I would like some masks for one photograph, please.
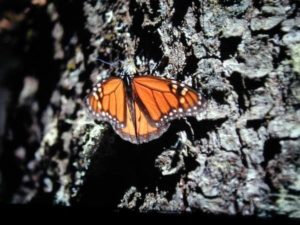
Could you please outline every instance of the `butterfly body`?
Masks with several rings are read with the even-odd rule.
[[[92,114],[101,121],[106,121],[110,123],[117,134],[124,139],[135,144],[139,144],[147,142],[160,137],[170,127],[170,121],[179,118],[187,116],[195,116],[204,103],[201,95],[191,88],[183,83],[174,80],[166,79],[148,75],[144,76],[137,76],[123,75],[120,77],[111,77],[96,84],[91,92],[86,99],[87,106]]]

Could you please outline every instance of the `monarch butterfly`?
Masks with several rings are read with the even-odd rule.
[[[131,74],[135,73],[135,69],[131,68],[120,77],[111,77],[98,82],[87,96],[85,100],[89,110],[98,120],[109,122],[117,134],[123,139],[135,144],[145,143],[158,138],[167,131],[170,125],[170,121],[179,118],[187,116],[195,116],[198,111],[203,106],[204,100],[197,92],[188,86],[175,80],[165,79],[150,75],[134,76]]]

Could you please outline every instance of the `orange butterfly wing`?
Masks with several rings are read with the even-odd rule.
[[[91,113],[100,120],[104,121],[108,121],[119,136],[126,140],[136,144],[144,143],[160,137],[168,128],[171,120],[182,117],[195,115],[203,105],[204,101],[198,93],[186,85],[173,80],[168,80],[151,76],[142,76],[133,78],[132,83],[132,96],[127,96],[124,82],[121,78],[113,77],[98,83],[87,97],[86,102]]]
[[[128,101],[126,109],[127,109],[127,115],[126,125],[124,128],[116,129],[116,133],[120,135],[122,138],[135,144],[139,144],[143,143],[148,142],[160,136],[168,129],[169,125],[170,124],[167,124],[158,128],[158,127],[153,126],[149,121],[140,107],[136,102],[132,103],[134,104],[133,112],[131,114],[129,105],[132,102]]]
[[[111,124],[114,129],[118,129],[126,126],[125,125],[127,115],[126,106],[126,95],[125,86],[122,79],[115,77],[113,77],[106,80],[103,80],[93,87],[93,89],[86,99],[86,102],[90,112],[98,119],[103,121],[107,121]]]
[[[151,125],[146,118],[139,105],[126,95],[125,85],[122,79],[115,77],[113,77],[106,80],[103,80],[93,87],[93,89],[86,99],[86,103],[90,111],[98,120],[105,121],[109,122],[112,126],[116,133],[124,139],[133,143],[138,144],[152,140],[150,137],[155,137],[159,136],[166,131],[169,125],[159,128]]]
[[[133,78],[133,89],[139,103],[147,118],[149,122],[153,124],[156,128],[165,125],[170,121],[179,118],[187,116],[195,116],[204,105],[204,99],[194,90],[188,86],[184,84],[174,80],[170,80],[164,79],[158,77],[150,76],[142,76]]]

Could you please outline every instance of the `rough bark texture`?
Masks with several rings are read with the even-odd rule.
[[[300,80],[300,17],[299,2],[291,0],[244,0],[238,1],[216,0],[156,0],[106,1],[102,0],[66,1],[51,1],[1,1],[0,35],[1,43],[0,131],[1,139],[0,157],[1,163],[0,195],[3,202],[57,204],[69,206],[91,204],[112,209],[131,209],[141,211],[157,210],[181,212],[186,211],[200,211],[213,213],[267,216],[282,214],[292,217],[300,217],[300,156]],[[97,58],[112,62],[130,57],[134,58],[139,71],[183,81],[191,85],[205,96],[208,103],[207,108],[195,118],[173,122],[168,132],[156,141],[137,146],[120,139],[107,124],[96,122],[89,116],[83,103],[86,90],[99,80],[112,74],[114,69],[98,62]]]

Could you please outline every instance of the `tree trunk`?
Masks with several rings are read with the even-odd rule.
[[[300,150],[300,61],[299,2],[291,0],[258,1],[196,0],[192,1],[174,0],[152,0],[112,1],[96,0],[70,1],[33,1],[19,6],[6,4],[1,13],[13,13],[13,17],[8,17],[12,27],[2,28],[0,35],[2,48],[8,51],[1,51],[3,77],[0,90],[1,100],[1,167],[0,192],[5,202],[28,204],[92,205],[113,209],[129,209],[141,211],[156,210],[181,212],[198,211],[219,214],[268,216],[282,214],[292,217],[300,217],[300,178],[299,174]],[[100,79],[119,73],[125,68],[117,68],[101,63],[98,59],[110,62],[124,61],[130,57],[134,58],[138,73],[176,79],[192,86],[206,99],[207,104],[196,118],[173,121],[169,130],[157,140],[141,145],[135,145],[121,139],[106,122],[95,122],[90,116],[83,101],[87,90]],[[5,59],[14,64],[5,71]],[[12,43],[6,45],[7,36]]]

